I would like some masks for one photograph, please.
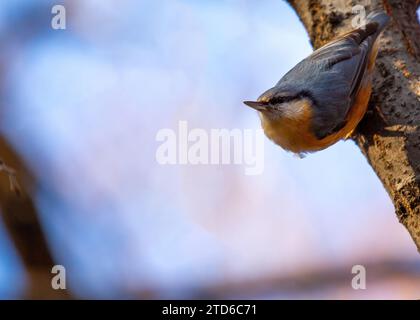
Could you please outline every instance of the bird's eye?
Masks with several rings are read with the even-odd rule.
[[[283,97],[276,96],[278,97],[275,97],[270,100],[270,104],[274,105],[277,104],[281,103],[285,100],[284,99]]]

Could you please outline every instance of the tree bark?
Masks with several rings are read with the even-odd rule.
[[[407,229],[420,253],[420,62],[420,27],[416,14],[420,0],[368,0],[364,1],[340,0],[288,0],[289,4],[294,8],[308,32],[312,45],[316,49],[340,34],[353,29],[351,22],[355,15],[351,9],[359,4],[364,6],[367,14],[373,9],[382,8],[391,16],[391,22],[382,35],[380,41],[380,49],[376,63],[372,95],[369,104],[369,110],[352,137],[359,147],[382,182],[393,202],[398,219]]]

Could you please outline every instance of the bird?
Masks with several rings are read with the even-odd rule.
[[[340,36],[316,50],[285,74],[275,86],[266,91],[255,101],[243,101],[246,105],[258,111],[264,133],[268,138],[281,147],[302,157],[307,154],[322,150],[342,139],[348,139],[352,134],[366,112],[372,89],[372,77],[379,46],[378,41],[380,35],[388,23],[390,18],[383,10],[374,10],[367,16],[364,25]]]

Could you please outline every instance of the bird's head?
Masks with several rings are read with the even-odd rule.
[[[301,117],[307,117],[308,113],[312,113],[312,101],[305,92],[294,92],[290,90],[284,90],[274,87],[264,92],[256,101],[244,101],[244,104],[260,112],[262,116],[265,120],[274,121],[282,119],[298,119]]]

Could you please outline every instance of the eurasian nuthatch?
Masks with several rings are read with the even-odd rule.
[[[348,138],[365,114],[370,96],[372,84],[372,75],[378,49],[378,37],[389,21],[387,14],[382,11],[374,11],[366,17],[366,25],[342,35],[318,49],[294,67],[272,88],[263,93],[256,101],[244,101],[245,104],[259,111],[263,129],[267,137],[283,148],[299,154],[321,150],[328,147],[343,138]]]

